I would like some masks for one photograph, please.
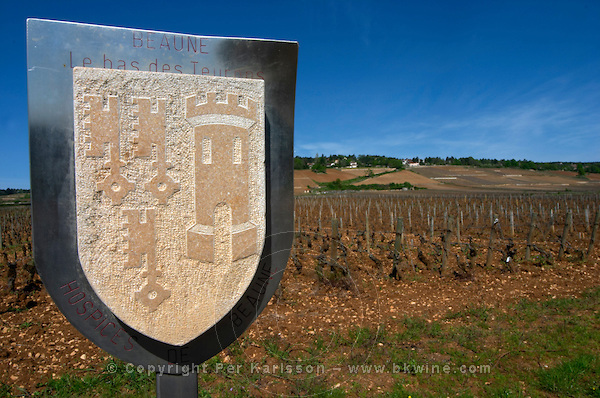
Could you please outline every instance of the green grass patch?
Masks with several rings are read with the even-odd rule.
[[[414,391],[411,391],[407,390],[403,384],[399,382],[394,385],[392,391],[391,391],[383,396],[389,398],[405,398],[409,397],[414,398],[419,398],[424,396]]]
[[[155,391],[155,374],[146,372],[138,372],[135,368],[127,367],[126,364],[118,360],[110,360],[103,365],[103,371],[99,374],[95,373],[81,376],[65,373],[59,378],[51,380],[43,386],[41,396],[64,397],[85,397],[89,396],[108,397],[120,396],[123,397],[143,397],[152,396]]]
[[[319,190],[324,191],[352,191],[375,190],[391,190],[414,189],[419,189],[407,182],[401,183],[379,184],[374,184],[352,185],[357,179],[346,180],[342,181],[339,179],[334,180],[336,181],[330,182],[319,183],[320,187]]]
[[[600,358],[598,355],[586,354],[580,354],[574,358],[563,362],[556,366],[538,372],[539,385],[542,390],[562,396],[581,396],[600,397]]]
[[[442,325],[438,322],[431,322],[419,317],[404,317],[402,321],[405,330],[397,334],[396,335],[396,340],[401,341],[405,341],[418,340],[425,337],[434,338],[441,336],[442,332]]]
[[[451,312],[446,315],[445,319],[449,320],[460,319],[467,320],[471,318],[480,320],[484,322],[487,321],[490,316],[491,308],[484,306],[478,307],[467,307],[466,309],[454,312]]]
[[[476,353],[482,350],[482,347],[484,343],[483,339],[485,338],[486,332],[476,325],[471,324],[467,325],[462,325],[452,329],[451,334],[451,338],[459,345]]]
[[[263,344],[264,344],[265,349],[269,355],[277,359],[284,360],[289,358],[289,345],[284,342],[279,338],[269,338],[264,340]]]
[[[374,337],[376,334],[370,328],[364,327],[352,327],[348,330],[347,337],[345,343],[354,347],[368,347],[372,345],[374,341]]]
[[[33,322],[26,321],[19,325],[19,329],[24,329],[28,328],[34,324]]]
[[[12,392],[12,387],[2,382],[0,382],[0,397],[2,398],[7,397],[12,397],[11,390]]]

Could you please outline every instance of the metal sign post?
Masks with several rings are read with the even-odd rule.
[[[196,396],[197,376],[192,370],[236,340],[263,310],[274,293],[285,268],[293,236],[293,122],[298,44],[294,42],[211,37],[33,19],[27,23],[28,91],[34,254],[37,268],[51,297],[70,322],[95,344],[124,361],[156,370],[158,396]]]

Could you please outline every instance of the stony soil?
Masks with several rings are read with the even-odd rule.
[[[405,316],[419,316],[430,322],[441,319],[450,312],[474,306],[485,306],[503,309],[523,298],[539,300],[555,297],[577,296],[586,288],[598,286],[600,278],[600,259],[596,255],[590,263],[573,265],[556,263],[550,269],[522,263],[514,272],[503,272],[498,269],[477,269],[469,280],[461,280],[451,276],[442,277],[426,270],[405,274],[400,282],[389,278],[365,264],[352,264],[350,286],[342,288],[318,280],[314,270],[314,263],[305,259],[300,270],[290,261],[282,282],[280,293],[273,298],[265,311],[246,333],[250,340],[257,343],[244,346],[244,355],[251,361],[266,357],[263,341],[274,339],[286,344],[290,353],[305,351],[314,341],[316,336],[322,336],[325,340],[354,326],[376,329],[382,327],[391,332],[398,331]],[[39,390],[41,384],[66,372],[77,375],[103,372],[103,363],[108,355],[91,343],[72,327],[53,303],[39,281],[36,290],[25,292],[25,276],[18,273],[16,293],[7,293],[3,285],[0,301],[0,382],[18,388],[25,394]],[[372,375],[352,375],[353,379],[363,385],[386,390],[393,380]],[[352,352],[338,352],[334,349],[323,354],[342,362]],[[347,382],[348,374],[340,372],[339,383]],[[338,376],[330,374],[327,382],[335,381]],[[227,352],[223,352],[220,360],[227,362]]]

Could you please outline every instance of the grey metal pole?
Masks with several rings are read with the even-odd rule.
[[[178,374],[156,374],[156,388],[157,398],[198,398],[198,376],[196,372],[191,372],[186,375]]]

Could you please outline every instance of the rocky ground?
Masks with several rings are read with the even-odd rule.
[[[271,301],[268,307],[246,333],[246,339],[255,343],[244,345],[244,356],[250,361],[265,357],[265,341],[276,341],[286,346],[289,353],[306,351],[319,335],[326,347],[332,337],[354,326],[393,333],[402,329],[402,320],[408,317],[421,317],[429,322],[443,320],[448,313],[471,307],[487,307],[502,310],[524,298],[539,300],[551,298],[577,296],[587,288],[598,286],[600,278],[600,262],[596,256],[592,262],[575,264],[557,263],[550,267],[522,264],[513,273],[493,269],[477,269],[469,280],[448,276],[442,277],[426,270],[406,274],[401,281],[391,279],[365,267],[353,266],[345,287],[321,280],[316,275],[313,263],[307,260],[300,270],[290,262],[285,272],[280,291]],[[39,281],[34,288],[25,289],[25,275],[18,273],[15,293],[6,292],[4,285],[0,303],[0,382],[26,394],[39,390],[44,383],[65,373],[80,375],[103,372],[108,355],[91,343],[70,325],[54,304]],[[355,381],[384,389],[393,380],[371,375],[354,375]],[[353,354],[331,345],[332,349],[322,351],[330,365],[337,360],[343,366],[345,357]],[[227,352],[223,352],[219,360],[227,361]],[[339,384],[348,376],[340,372]],[[337,375],[329,376],[329,382],[335,382]]]

